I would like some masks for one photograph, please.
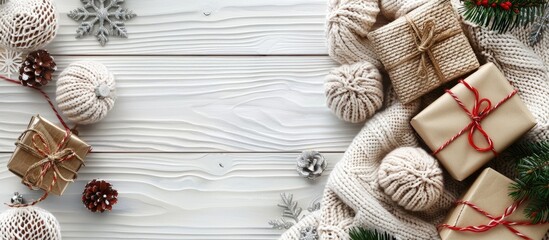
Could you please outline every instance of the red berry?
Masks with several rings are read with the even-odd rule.
[[[487,6],[488,6],[489,2],[489,0],[482,0],[482,5]]]
[[[496,3],[492,3],[491,6],[491,7],[495,8],[493,7],[497,7],[497,4]]]

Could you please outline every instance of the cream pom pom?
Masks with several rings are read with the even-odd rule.
[[[414,211],[421,211],[426,210],[435,204],[441,198],[443,191],[443,180],[442,171],[437,162],[432,156],[420,148],[407,147],[403,147],[395,150],[390,153],[383,159],[378,172],[378,178],[379,184],[386,194],[395,202],[407,210]]]
[[[87,62],[83,61],[74,63],[70,65],[61,73],[57,83],[56,99],[59,107],[70,120],[78,124],[90,124],[95,123],[104,118],[114,105],[116,97],[116,90],[114,77],[102,63],[92,62]]]
[[[383,90],[382,77],[376,67],[367,62],[363,62],[350,65],[343,65],[331,71],[326,77],[325,92],[328,107],[341,119],[348,122],[356,123],[364,121],[373,116],[378,109],[380,109],[383,103]]]
[[[368,32],[370,31],[376,21],[376,17],[380,11],[377,0],[329,0],[328,13],[326,27],[327,43],[330,56],[336,61],[342,64],[350,64],[362,61],[367,61],[372,63],[377,67],[383,67],[378,59],[367,37]]]
[[[54,5],[53,0],[10,0],[0,6],[0,46],[9,49],[20,51],[34,50],[44,46],[53,40],[57,33],[58,25],[58,19]]]

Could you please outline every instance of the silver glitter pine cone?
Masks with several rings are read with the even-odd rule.
[[[322,175],[323,171],[327,168],[327,162],[322,154],[316,151],[303,151],[297,159],[297,170],[300,175],[309,179],[313,180]]]

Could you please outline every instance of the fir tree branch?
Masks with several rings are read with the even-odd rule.
[[[500,32],[500,33],[505,32],[519,26],[525,26],[535,20],[537,16],[542,15],[544,8],[548,5],[549,0],[461,0],[463,3],[463,7],[461,11],[465,19],[487,28]]]
[[[545,222],[549,222],[549,141],[535,143],[521,146],[521,152],[525,153],[529,153],[529,155],[522,158],[517,165],[518,177],[515,183],[510,186],[511,191],[509,195],[516,201],[524,200],[528,200],[525,211],[525,215],[532,220],[533,223]]]
[[[395,240],[397,239],[387,233],[381,233],[375,230],[369,230],[359,227],[351,229],[349,235],[351,240]]]

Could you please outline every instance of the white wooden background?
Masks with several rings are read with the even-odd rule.
[[[107,118],[98,124],[80,129],[81,137],[95,147],[78,179],[63,197],[51,197],[40,206],[54,213],[60,222],[64,239],[276,239],[282,231],[271,229],[267,222],[281,215],[276,205],[282,192],[293,193],[304,208],[319,199],[328,174],[361,126],[341,122],[326,108],[323,93],[323,76],[336,65],[327,55],[324,36],[325,0],[128,0],[126,6],[140,15],[127,24],[129,39],[112,38],[106,47],[100,47],[94,36],[79,40],[74,38],[77,23],[67,17],[67,12],[82,5],[79,0],[56,0],[61,25],[57,39],[47,48],[55,55],[61,72],[69,63],[79,60],[92,60],[104,63],[117,76],[119,97],[113,110]],[[13,143],[34,114],[41,114],[54,121],[54,117],[44,100],[34,91],[0,81],[0,200],[8,201],[13,191],[25,192],[30,199],[40,193],[30,193],[5,166],[14,148]],[[120,192],[120,201],[113,212],[101,215],[89,213],[80,202],[80,194],[86,182],[94,178],[110,180]],[[299,177],[295,170],[295,157],[306,148],[323,151],[329,162],[328,172],[318,181],[312,182]],[[55,83],[45,88],[53,97]]]

